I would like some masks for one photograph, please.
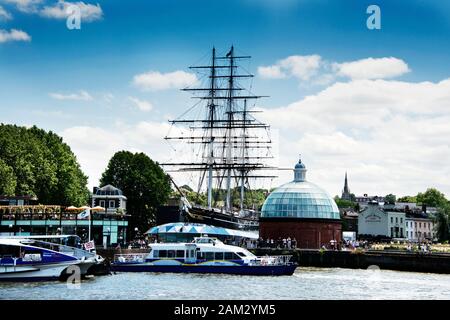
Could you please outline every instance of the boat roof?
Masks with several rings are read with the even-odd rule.
[[[153,227],[148,230],[146,234],[154,235],[179,233],[188,234],[197,234],[199,235],[206,234],[214,236],[224,236],[239,237],[253,239],[258,239],[259,237],[258,233],[256,232],[237,230],[220,227],[209,225],[197,223],[192,223],[177,222],[173,223],[169,223]]]
[[[34,236],[0,236],[0,239],[61,239],[71,237],[80,237],[76,235],[36,235]]]

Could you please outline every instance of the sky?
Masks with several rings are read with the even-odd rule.
[[[294,167],[300,153],[308,169],[307,179],[319,185],[333,196],[341,193],[346,171],[351,192],[357,195],[414,195],[434,186],[450,197],[450,2],[434,0],[398,0],[380,1],[350,0],[217,0],[179,1],[171,0],[89,1],[0,0],[0,122],[28,126],[34,125],[58,133],[72,148],[89,180],[90,189],[97,184],[111,156],[118,150],[142,151],[161,163],[177,156],[163,138],[171,129],[167,120],[178,116],[194,104],[190,94],[178,90],[200,81],[188,66],[207,60],[213,45],[221,53],[226,53],[233,44],[238,53],[253,56],[246,69],[254,74],[252,92],[270,97],[259,101],[255,107],[264,111],[257,117],[270,124],[276,141],[275,149],[277,165],[284,168]],[[381,29],[369,29],[367,7],[376,4],[380,9]],[[81,11],[81,29],[69,29],[66,21],[72,4]],[[278,178],[266,182],[267,189],[292,180],[292,171],[280,171]],[[196,185],[191,177],[177,176],[177,183]]]

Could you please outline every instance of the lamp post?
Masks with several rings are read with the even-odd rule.
[[[13,225],[11,224],[9,224],[10,236],[14,235],[12,234],[13,232],[12,231]]]

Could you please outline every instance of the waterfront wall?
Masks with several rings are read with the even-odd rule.
[[[297,262],[300,266],[315,267],[366,269],[370,266],[376,266],[382,269],[419,272],[440,273],[450,274],[450,255],[446,254],[436,254],[401,252],[377,251],[357,252],[359,251],[331,251],[309,250],[303,250],[299,249],[295,250],[265,249],[254,249],[253,252],[257,255],[273,255],[288,254],[293,255],[292,260]]]
[[[292,255],[292,261],[297,262],[300,266],[309,267],[338,268],[366,269],[371,266],[377,266],[381,269],[403,271],[437,273],[450,274],[450,254],[436,254],[399,252],[379,251],[356,252],[346,251],[328,251],[297,249],[295,250],[271,249],[253,249],[252,252],[259,256],[270,255]],[[141,253],[146,251],[141,249],[124,249],[120,251],[113,249],[98,249],[97,253],[112,262],[114,254],[123,253]]]

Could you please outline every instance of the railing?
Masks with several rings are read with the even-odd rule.
[[[64,254],[72,256],[78,259],[82,259],[84,257],[88,258],[93,257],[95,257],[95,254],[81,249],[63,245],[58,245],[59,247],[59,252],[63,253]]]
[[[145,257],[149,254],[145,253],[134,253],[132,254],[115,254],[114,257],[114,262],[125,263],[130,263],[134,262],[135,263],[143,262],[145,261]]]
[[[280,255],[278,256],[265,256],[257,257],[257,259],[251,261],[252,266],[253,265],[263,265],[261,266],[268,265],[288,265],[292,255]]]

